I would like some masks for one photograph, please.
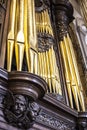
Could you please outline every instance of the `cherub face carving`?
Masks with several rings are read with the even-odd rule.
[[[15,103],[13,111],[14,111],[15,115],[19,115],[24,114],[22,113],[26,111],[26,105],[27,105],[25,97],[21,95],[15,95]]]

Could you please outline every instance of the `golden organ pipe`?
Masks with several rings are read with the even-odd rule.
[[[35,62],[34,62],[35,74],[38,74],[38,53],[36,51],[35,56]]]
[[[28,17],[28,41],[30,45],[30,47],[34,46],[32,45],[33,43],[32,39],[33,41],[33,23],[32,10],[32,0],[28,0],[28,5],[27,3],[28,8],[27,6],[28,12],[27,11]]]
[[[35,16],[35,9],[34,0],[28,0],[28,4],[26,5],[30,5],[28,7],[28,43],[30,47],[30,72],[37,74],[37,68],[39,67],[35,66],[35,62],[36,64],[38,59],[37,58],[37,42],[36,31]]]
[[[43,78],[43,61],[42,52],[40,53],[41,65],[41,74]]]
[[[69,68],[68,61],[66,53],[65,46],[63,41],[61,41],[60,44],[60,46],[63,58],[64,62],[65,70],[65,76],[67,85],[67,89],[69,97],[70,103],[71,108],[73,108],[73,102],[71,89],[70,78],[71,76]]]
[[[57,65],[56,64],[56,60],[53,58],[55,58],[55,54],[52,52],[54,51],[52,46],[48,51],[44,52],[40,52],[38,53],[39,61],[39,65],[38,69],[39,69],[40,67],[40,71],[38,70],[38,75],[40,73],[41,78],[42,77],[48,82],[49,86],[49,92],[52,93],[52,92],[54,93],[58,93],[62,94],[60,87],[61,88],[60,86],[59,88],[59,82],[58,77],[59,79],[58,75],[59,76],[58,72],[55,71],[57,71],[58,71]],[[44,10],[40,12],[36,12],[36,20],[37,32],[42,33],[44,33],[49,34],[53,36],[53,33],[51,23],[49,14],[47,9],[45,10]],[[55,76],[55,72],[56,72],[56,74]]]
[[[33,25],[33,41],[34,39],[33,45],[35,50],[37,51],[37,40],[36,27],[35,14],[35,7],[34,0],[32,0],[32,12],[33,20],[32,25],[33,23],[32,27]]]
[[[13,54],[14,47],[15,39],[15,18],[16,14],[15,16],[16,12],[16,0],[12,0],[11,3],[10,11],[10,15],[9,28],[8,36],[7,45],[7,70],[10,71],[11,71],[12,58]]]
[[[45,25],[44,27],[44,14],[42,10],[41,14],[42,20],[41,28],[42,26],[42,32],[46,32],[44,30]]]
[[[41,70],[41,77],[43,77],[43,67],[42,69],[43,66],[42,59],[43,61],[42,57],[42,53],[40,53],[40,58]]]
[[[49,59],[49,53],[50,52],[46,51],[46,57],[47,61],[46,59],[47,72],[47,76],[48,80],[49,88],[50,93],[52,93],[51,80],[50,70]]]
[[[55,73],[54,75],[54,69],[55,65],[53,61],[52,48],[50,48],[49,51],[49,60],[50,68],[51,78],[53,91],[55,94],[55,89],[56,91],[55,86],[56,86],[55,81],[55,75],[54,77]]]
[[[47,18],[46,16],[47,20],[47,23],[48,33],[52,35],[53,36],[51,23],[49,15],[48,10],[46,10]]]
[[[44,55],[44,74],[46,82],[47,82],[47,73],[46,60],[46,56],[45,51],[43,55]]]
[[[36,24],[36,29],[38,33],[39,31],[39,13],[36,12],[35,14]]]
[[[24,53],[24,41],[25,43],[24,34],[24,0],[20,0],[18,1],[19,3],[19,11],[18,15],[19,13],[18,18],[18,29],[16,38],[15,49],[16,57],[17,71],[21,71],[22,70],[22,66]]]
[[[41,27],[42,22],[41,21],[41,13],[39,13],[39,21],[40,25],[39,23],[40,34],[42,32]]]
[[[61,87],[60,82],[59,73],[56,60],[56,56],[53,48],[52,46],[52,52],[53,58],[55,65],[54,70],[56,83],[56,93],[60,93],[58,94],[62,95]]]
[[[73,62],[75,70],[76,76],[76,80],[78,87],[78,95],[83,112],[84,110],[85,112],[85,107],[84,100],[82,94],[80,94],[83,90],[81,81],[78,68],[76,59],[75,55],[71,41],[69,35],[67,33],[67,42],[69,42],[69,45],[68,43],[71,53]],[[81,91],[81,92],[80,93],[80,91]]]
[[[30,56],[30,72],[33,73],[34,69],[34,58],[33,60],[34,56],[33,51],[31,48],[33,47],[33,19],[32,12],[33,14],[32,5],[32,1],[30,0],[26,1],[28,2],[27,7],[28,23],[27,21],[28,27],[28,43]]]
[[[27,19],[28,14],[27,7],[28,9],[27,4],[27,0],[25,0],[24,3],[25,8],[24,9],[24,16],[25,14],[24,21],[24,28],[25,42],[25,50],[26,58],[28,69],[29,73],[30,71],[30,50],[29,52],[30,47],[28,43],[28,27],[27,29],[28,25],[28,17]]]
[[[78,86],[76,81],[76,77],[75,70],[73,62],[72,57],[68,43],[66,37],[64,37],[65,49],[66,47],[67,56],[69,64],[71,75],[71,81],[72,89],[74,97],[76,104],[77,110],[80,111],[79,103],[78,98]]]
[[[37,13],[40,15],[38,15],[39,17],[39,32],[41,33],[42,32],[41,25],[42,24],[41,17],[41,13]]]
[[[45,81],[45,65],[44,56],[44,52],[42,52],[42,56],[43,62],[43,77]]]
[[[50,17],[48,13],[48,10],[47,9],[39,13],[37,11],[36,16],[36,21],[37,31],[43,33],[45,32],[52,35],[53,37],[52,25],[51,27]]]
[[[38,75],[41,76],[41,61],[40,52],[38,52]]]

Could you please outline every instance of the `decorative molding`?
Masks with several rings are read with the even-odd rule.
[[[47,125],[49,127],[53,128],[57,130],[75,130],[75,127],[74,126],[69,124],[69,122],[66,122],[59,118],[59,119],[48,114],[42,110],[41,112],[40,110],[40,112],[36,119],[38,121],[45,125]]]

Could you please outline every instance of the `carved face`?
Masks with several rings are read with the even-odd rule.
[[[24,96],[20,95],[15,95],[15,100],[14,111],[15,115],[21,115],[25,112],[26,108],[26,100]]]

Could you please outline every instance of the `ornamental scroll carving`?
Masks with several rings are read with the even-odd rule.
[[[40,110],[40,112],[36,119],[40,122],[48,126],[57,130],[76,130],[74,126],[69,124],[69,123],[66,122],[59,118],[59,119],[50,115],[51,114],[48,114],[42,110],[41,112]]]

